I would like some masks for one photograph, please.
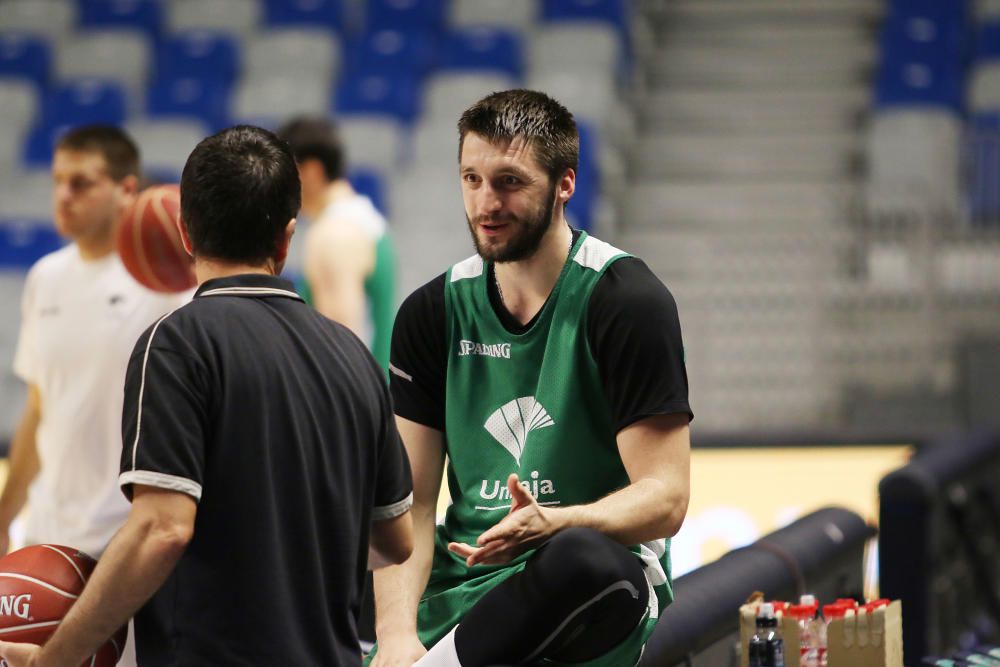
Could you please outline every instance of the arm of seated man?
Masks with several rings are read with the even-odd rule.
[[[690,441],[687,413],[646,417],[623,429],[617,436],[618,448],[630,480],[629,485],[593,503],[566,507],[542,507],[518,482],[516,475],[511,475],[507,483],[513,500],[509,515],[478,537],[476,545],[451,543],[448,549],[466,559],[467,565],[505,563],[527,550],[538,546],[557,533],[571,527],[590,527],[627,546],[675,535],[679,529],[686,513],[689,497]]]

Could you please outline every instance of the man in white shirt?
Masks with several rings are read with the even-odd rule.
[[[0,554],[10,550],[9,526],[27,502],[28,510],[24,528],[25,543],[60,543],[99,557],[128,514],[130,508],[117,483],[121,447],[121,416],[125,369],[136,339],[155,319],[185,302],[189,295],[158,294],[140,285],[127,273],[115,250],[115,235],[118,222],[135,197],[138,188],[139,154],[132,140],[116,127],[88,126],[69,131],[57,145],[52,165],[54,219],[58,232],[72,243],[40,259],[29,271],[23,293],[21,326],[14,363],[15,373],[27,383],[27,404],[11,443],[9,476],[0,499]]]

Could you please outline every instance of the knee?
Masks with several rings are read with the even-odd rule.
[[[561,532],[549,540],[539,552],[539,557],[545,560],[549,574],[566,586],[575,586],[585,583],[587,587],[598,586],[602,587],[623,579],[637,579],[642,577],[641,566],[637,558],[627,549],[596,530],[576,527]]]

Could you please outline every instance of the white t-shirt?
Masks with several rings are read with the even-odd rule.
[[[67,545],[98,557],[127,516],[130,507],[119,489],[118,479],[121,450],[121,420],[125,370],[136,340],[156,319],[190,299],[191,293],[159,294],[139,285],[127,272],[116,253],[95,261],[84,261],[74,243],[39,260],[27,274],[22,303],[22,319],[13,370],[20,378],[38,387],[41,399],[41,418],[36,437],[41,471],[30,487],[24,531],[28,543],[48,542]]]

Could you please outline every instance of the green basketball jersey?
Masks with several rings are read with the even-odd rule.
[[[452,503],[436,534],[434,560],[429,584],[417,614],[421,640],[428,645],[436,643],[484,593],[522,568],[529,551],[508,565],[466,567],[464,560],[447,551],[448,541],[471,543],[508,513],[511,502],[505,479],[513,472],[543,506],[556,507],[592,503],[630,483],[617,449],[615,424],[587,338],[587,312],[591,293],[604,272],[614,261],[628,255],[582,232],[573,245],[564,268],[541,312],[527,331],[516,335],[506,330],[489,302],[486,264],[478,255],[453,266],[445,277],[445,301],[448,354],[445,435],[448,458],[447,476]],[[668,540],[631,547],[643,563],[651,591],[648,620],[637,636],[636,652],[652,630],[661,608],[672,599]]]

